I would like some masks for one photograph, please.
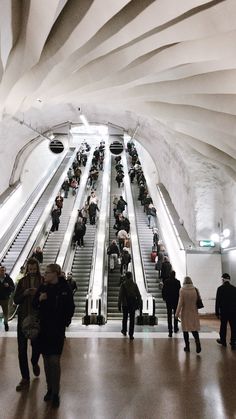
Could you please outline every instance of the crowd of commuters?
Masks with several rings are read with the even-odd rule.
[[[32,344],[30,360],[33,373],[37,378],[40,374],[39,359],[42,354],[47,386],[44,401],[49,402],[56,408],[60,405],[60,377],[61,371],[60,360],[63,349],[65,336],[65,330],[71,322],[74,312],[74,305],[73,296],[77,290],[77,285],[70,271],[65,278],[60,266],[54,263],[47,265],[43,277],[40,271],[40,266],[43,262],[43,251],[38,245],[24,266],[22,266],[15,286],[4,266],[0,266],[0,303],[3,313],[5,331],[9,331],[8,320],[8,304],[10,296],[14,293],[14,302],[18,307],[17,337],[19,366],[21,374],[21,379],[15,390],[20,391],[28,388],[30,384],[30,371],[28,357],[28,343]],[[200,295],[189,276],[185,276],[182,287],[169,260],[166,250],[161,240],[157,224],[157,213],[147,189],[145,178],[135,149],[131,143],[128,148],[132,164],[129,173],[131,184],[136,180],[139,188],[139,199],[147,216],[147,226],[153,230],[153,244],[152,251],[155,255],[155,267],[162,285],[162,297],[166,304],[169,337],[178,332],[180,320],[184,341],[184,352],[190,352],[189,332],[194,336],[197,354],[201,352],[201,344],[199,336],[200,324],[197,305],[197,300]],[[114,195],[113,200],[114,228],[117,239],[113,239],[107,249],[110,271],[112,273],[118,264],[122,278],[118,300],[118,308],[123,314],[121,333],[125,336],[129,335],[130,340],[134,340],[135,311],[141,308],[142,304],[141,296],[130,269],[131,256],[130,251],[130,221],[124,214],[127,204],[122,195]],[[236,288],[230,284],[230,276],[226,272],[222,277],[222,285],[217,289],[215,309],[215,314],[220,320],[220,337],[216,342],[223,347],[227,346],[227,326],[229,322],[231,334],[230,342],[232,350],[236,350]],[[104,144],[102,143],[94,151],[88,183],[92,189],[85,202],[83,208],[79,210],[74,230],[74,243],[80,247],[84,247],[84,239],[88,218],[91,225],[95,224],[98,207],[98,198],[95,193],[99,170],[103,170],[104,154]],[[63,207],[63,200],[67,197],[71,187],[73,195],[75,187],[71,184],[75,181],[79,186],[81,173],[80,165],[86,165],[87,153],[82,149],[77,152],[76,161],[68,171],[68,176],[63,183],[64,196],[58,193],[52,211],[52,230],[57,232]],[[25,333],[25,319],[31,316],[37,317],[40,325],[38,334],[30,340]],[[122,186],[124,175],[121,158],[116,157],[116,178],[118,189]]]

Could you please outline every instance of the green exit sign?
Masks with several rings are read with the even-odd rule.
[[[200,247],[215,247],[215,242],[211,240],[200,240],[199,243]]]

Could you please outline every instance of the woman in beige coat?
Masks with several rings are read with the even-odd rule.
[[[196,346],[196,352],[199,353],[201,352],[201,346],[199,336],[200,324],[196,302],[197,302],[197,293],[196,289],[193,284],[191,278],[187,276],[184,278],[183,287],[180,289],[179,298],[177,309],[175,315],[176,318],[181,317],[182,329],[185,343],[184,352],[190,352],[189,337],[189,332],[191,332],[195,340]]]

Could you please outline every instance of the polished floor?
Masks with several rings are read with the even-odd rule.
[[[120,322],[113,322],[104,326],[83,326],[75,321],[68,330],[62,361],[61,394],[61,404],[58,410],[54,410],[42,400],[46,390],[42,361],[40,359],[41,373],[40,378],[32,378],[29,390],[19,394],[14,389],[20,378],[18,366],[15,321],[10,324],[10,331],[6,334],[0,324],[0,395],[1,399],[0,419],[120,419],[206,419],[236,418],[236,351],[231,351],[230,346],[223,348],[216,344],[218,325],[217,321],[202,320],[201,338],[202,344],[202,354],[196,355],[194,343],[191,339],[191,352],[187,355],[183,350],[182,334],[178,333],[172,338],[168,338],[165,320],[155,327],[142,326],[136,327],[135,340],[131,341],[120,334]]]

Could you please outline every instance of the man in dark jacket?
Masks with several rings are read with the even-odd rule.
[[[163,283],[166,282],[164,281],[170,277],[170,274],[172,270],[172,266],[167,256],[166,257],[165,255],[164,260],[162,264],[161,271],[161,276],[160,276],[162,280]]]
[[[19,280],[14,296],[14,302],[18,307],[17,316],[18,314],[17,331],[18,353],[19,363],[22,379],[16,387],[16,391],[21,391],[28,387],[30,383],[30,375],[29,370],[27,349],[28,345],[28,341],[23,332],[23,322],[26,317],[33,314],[32,301],[38,287],[42,282],[42,278],[40,273],[39,264],[36,259],[31,258],[27,260],[25,276]],[[34,376],[40,376],[40,369],[38,363],[40,355],[38,340],[37,338],[31,341],[32,351],[31,361],[33,368]]]
[[[226,340],[227,328],[228,321],[230,326],[231,332],[231,342],[230,340],[232,350],[236,350],[236,288],[230,284],[230,275],[227,273],[223,273],[222,278],[223,284],[217,289],[215,307],[215,313],[218,318],[220,318],[220,339],[217,339],[217,343],[225,347],[227,346]]]
[[[89,205],[89,209],[88,210],[89,214],[90,222],[91,225],[95,225],[96,221],[96,214],[98,210],[99,212],[99,209],[96,203],[95,202],[91,202]]]
[[[132,272],[126,272],[126,279],[122,284],[120,288],[118,303],[118,308],[120,312],[122,307],[123,314],[122,327],[121,332],[125,337],[127,333],[127,329],[128,313],[130,317],[129,328],[129,336],[131,340],[133,340],[135,315],[135,310],[141,307],[142,302],[140,293],[137,284],[133,282]]]
[[[119,256],[120,258],[120,251],[118,246],[116,242],[116,240],[112,240],[111,244],[110,245],[107,250],[107,254],[109,255],[110,268],[110,272],[113,272],[115,267],[116,261],[117,263]]]
[[[4,323],[5,331],[9,331],[8,320],[8,308],[9,298],[14,289],[15,288],[14,283],[10,276],[6,273],[6,271],[5,267],[1,265],[0,268],[0,305],[2,308],[4,320]]]
[[[75,225],[74,234],[74,239],[75,243],[77,242],[79,247],[84,247],[84,237],[86,233],[86,226],[84,222],[83,223],[83,218],[79,217]]]
[[[121,195],[117,203],[117,212],[121,214],[122,214],[123,210],[124,211],[127,204],[127,203],[123,198]]]
[[[45,279],[43,284],[38,288],[33,301],[33,307],[39,309],[40,325],[39,344],[41,352],[43,356],[45,373],[47,384],[47,392],[44,397],[44,401],[51,401],[53,407],[59,407],[60,401],[59,395],[60,385],[60,359],[63,349],[65,333],[65,329],[71,322],[72,317],[74,313],[74,303],[71,289],[64,277],[61,276],[61,269],[59,265],[55,264],[50,264],[46,266],[45,275]]]
[[[51,232],[58,231],[60,220],[61,210],[56,206],[54,206],[51,212],[52,224],[50,232],[51,230]]]
[[[181,287],[180,281],[176,279],[175,275],[175,271],[170,272],[170,278],[165,280],[162,290],[162,295],[163,299],[166,303],[167,310],[168,322],[169,337],[172,337],[173,330],[172,319],[172,312],[174,315],[174,332],[177,333],[179,329],[178,328],[178,320],[179,319],[175,318],[175,313],[177,308],[179,296],[179,291]]]
[[[121,275],[123,275],[127,272],[129,263],[131,262],[131,256],[127,247],[123,247],[121,254],[121,264],[120,271]]]

